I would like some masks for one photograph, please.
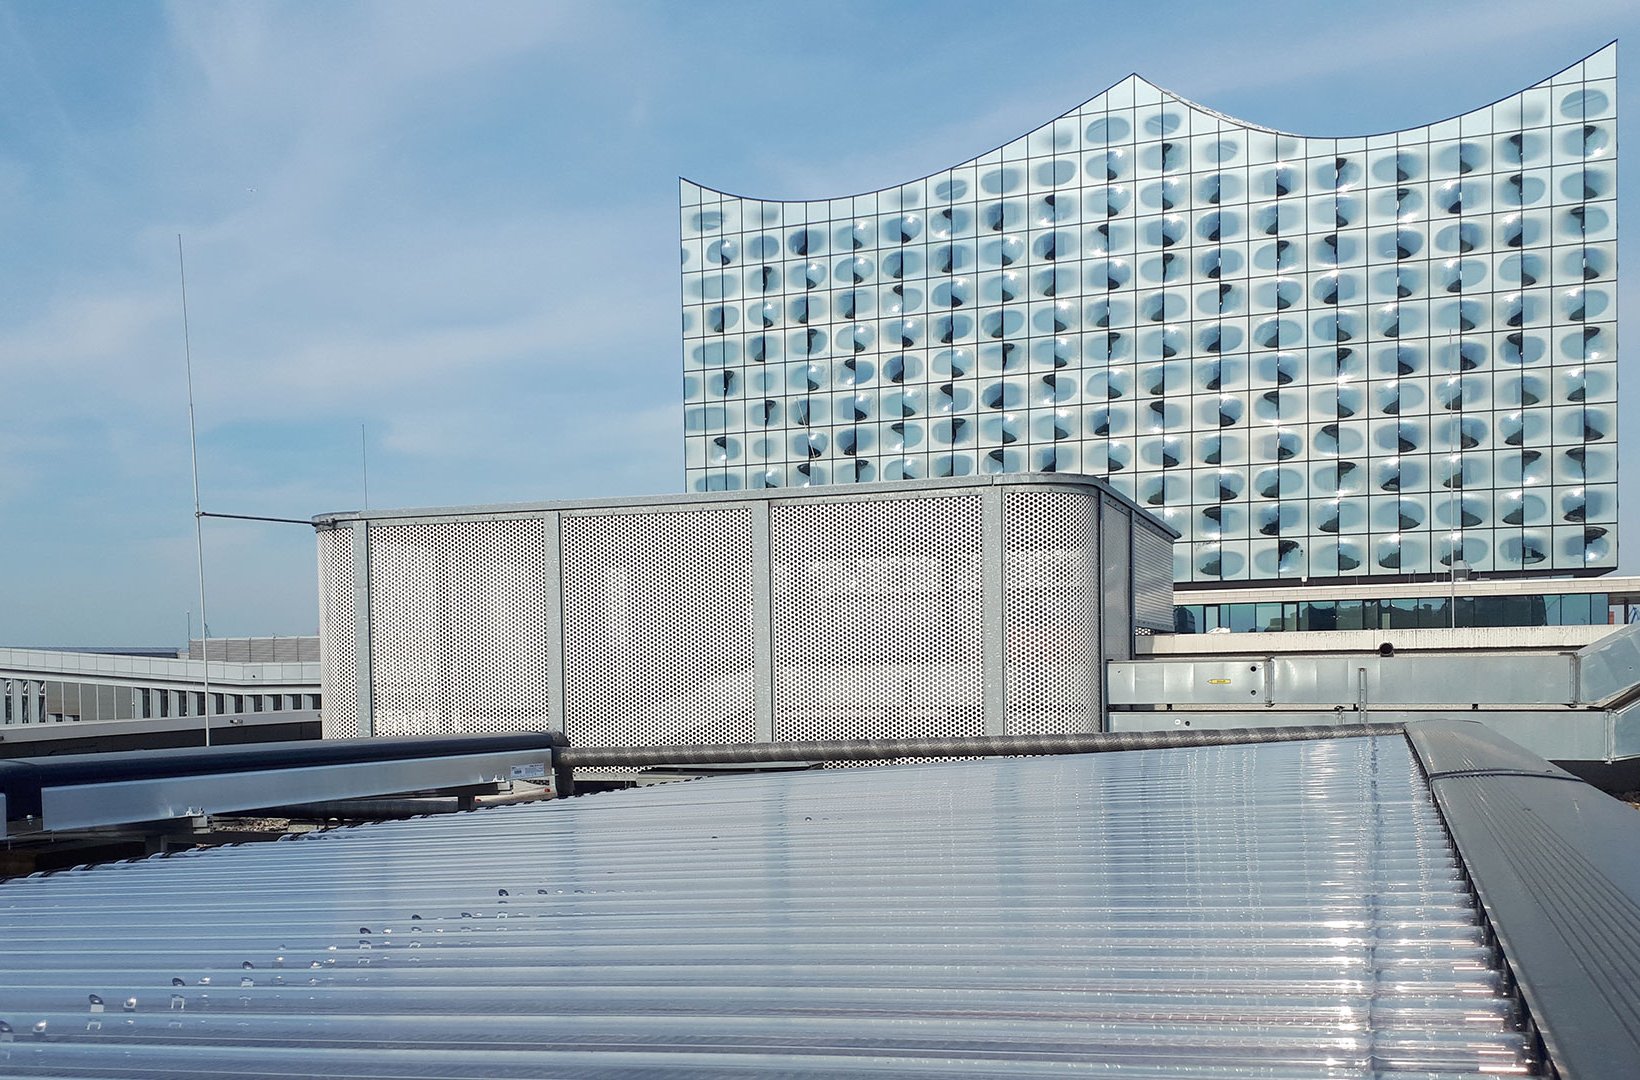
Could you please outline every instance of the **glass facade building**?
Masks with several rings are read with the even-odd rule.
[[[1298,137],[1232,119],[1133,77],[1000,149],[897,187],[829,200],[787,203],[731,195],[681,182],[686,469],[689,490],[708,491],[1024,471],[1101,475],[1182,532],[1175,567],[1179,582],[1327,579],[1438,573],[1454,565],[1505,573],[1605,572],[1616,566],[1615,43],[1517,95],[1428,126],[1364,137]]]

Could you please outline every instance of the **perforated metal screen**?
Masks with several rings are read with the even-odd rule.
[[[320,606],[321,672],[323,696],[323,730],[326,738],[357,737],[360,733],[358,710],[358,671],[356,638],[355,579],[353,529],[335,529],[318,533]]]
[[[1131,521],[1132,537],[1133,609],[1136,628],[1170,632],[1174,629],[1173,598],[1173,546],[1171,537],[1143,521]]]
[[[562,729],[575,745],[647,745],[1098,730],[1102,723],[1102,660],[1132,656],[1133,608],[1148,589],[1163,593],[1150,607],[1172,613],[1166,534],[1143,527],[1162,569],[1138,580],[1127,553],[1135,508],[1092,479],[1004,477],[732,497],[700,496],[642,506],[572,505],[443,512],[339,520],[320,534],[327,735],[396,735]],[[368,534],[367,610],[360,621],[354,544]]]
[[[1004,493],[1005,578],[1004,611],[1006,732],[1010,734],[1099,730],[1102,715],[1100,698],[1098,556],[1099,499],[1066,492],[1024,489]]]
[[[773,735],[776,740],[984,734],[984,542],[978,494],[874,500],[776,503],[770,511],[773,647]]]
[[[370,531],[370,608],[374,730],[377,735],[423,735],[462,732],[485,733],[549,728],[547,668],[543,649],[547,636],[542,524],[539,519],[496,519],[378,526]]]
[[[1103,653],[1106,658],[1113,658],[1132,648],[1131,641],[1134,632],[1132,611],[1134,586],[1131,551],[1132,519],[1115,500],[1103,499],[1100,527],[1100,571],[1102,582],[1102,631]]]
[[[650,745],[755,741],[755,631],[753,622],[752,511],[741,506],[684,511],[564,516],[563,521],[563,633],[565,734],[576,745]]]

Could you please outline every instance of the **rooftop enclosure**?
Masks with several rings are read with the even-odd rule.
[[[1547,1072],[1452,841],[1407,738],[1397,736],[1218,746],[712,780],[323,832],[284,842],[206,850],[0,883],[0,1071],[9,1076],[251,1077],[1048,1076],[1251,1078],[1520,1076]],[[1554,929],[1527,921],[1544,946],[1517,970],[1530,996],[1540,966],[1549,982],[1531,1002],[1565,1076],[1619,1077],[1635,1045],[1609,1010],[1629,1007],[1558,969]],[[1527,894],[1494,859],[1478,885],[1503,915]],[[1492,813],[1509,807],[1495,775],[1466,782]],[[1579,895],[1578,909],[1616,910],[1623,898],[1609,887]],[[1561,779],[1517,780],[1555,799],[1583,786]],[[1589,969],[1622,981],[1620,966],[1593,955]],[[1578,853],[1556,848],[1568,867],[1591,869]]]
[[[1455,564],[1513,574],[1609,572],[1617,563],[1616,43],[1498,102],[1454,101],[1450,118],[1399,131],[1337,138],[1280,133],[1191,102],[1134,75],[1005,145],[905,184],[797,203],[729,194],[683,180],[680,195],[686,471],[692,491],[1038,470],[1102,475],[1185,535],[1174,551],[1179,582],[1354,579],[1440,572]]]
[[[1103,723],[1104,660],[1131,658],[1135,632],[1172,629],[1171,530],[1097,480],[1082,477],[1019,475],[919,483],[588,502],[326,515],[317,519],[326,736],[561,730],[574,745],[652,745],[1098,731]]]

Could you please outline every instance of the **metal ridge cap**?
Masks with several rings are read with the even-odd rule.
[[[1477,720],[1430,719],[1406,722],[1406,734],[1429,780],[1466,775],[1523,775],[1576,780],[1575,776],[1525,749]]]
[[[1632,1063],[1640,1054],[1640,836],[1634,810],[1494,733],[1477,738],[1473,721],[1426,721],[1407,724],[1407,738],[1421,764],[1477,901],[1497,940],[1556,1074],[1566,1079],[1632,1076]]]

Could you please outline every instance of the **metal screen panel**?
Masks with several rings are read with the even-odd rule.
[[[984,734],[984,542],[979,495],[774,503],[770,509],[774,739],[779,740]]]
[[[1047,490],[1007,490],[1004,499],[1004,549],[1005,723],[1008,734],[1097,731],[1100,727],[1097,496]]]
[[[1170,537],[1141,521],[1131,521],[1132,537],[1133,606],[1135,627],[1170,632],[1174,629],[1173,596],[1173,543]]]
[[[469,508],[385,515],[319,534],[329,736],[541,729],[558,724],[579,745],[643,745],[849,737],[904,737],[1097,729],[1103,704],[1101,661],[1132,656],[1134,570],[1129,559],[1135,510],[1086,478],[1030,482],[978,478],[868,492],[783,494],[552,507]]]
[[[542,523],[537,519],[490,519],[470,521],[373,526],[371,533],[371,645],[375,734],[387,736],[544,730],[549,726],[547,672],[542,645],[547,632]]]
[[[562,555],[565,733],[574,745],[652,745],[754,741],[756,734],[754,584],[751,566],[752,512],[748,506],[683,511],[564,515]]]
[[[1130,557],[1132,522],[1128,509],[1114,500],[1104,499],[1101,507],[1100,530],[1100,567],[1102,595],[1102,658],[1106,660],[1131,658],[1133,651],[1133,587]]]
[[[332,529],[318,534],[321,635],[321,675],[323,692],[323,730],[326,737],[338,738],[357,737],[360,733],[358,721],[358,671],[356,647],[354,550],[352,529]]]

